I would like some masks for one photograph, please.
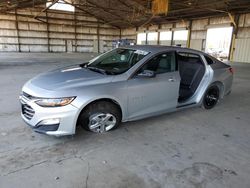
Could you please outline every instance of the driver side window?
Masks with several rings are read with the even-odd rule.
[[[157,74],[167,73],[168,72],[172,72],[176,71],[177,67],[176,68],[176,63],[175,52],[167,52],[160,54],[154,57],[141,68],[140,72],[144,72],[142,71],[147,70],[153,71]]]

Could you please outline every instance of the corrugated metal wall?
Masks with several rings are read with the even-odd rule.
[[[217,27],[230,26],[231,22],[230,18],[227,16],[222,17],[218,17],[202,19],[192,20],[191,36],[190,43],[190,48],[204,51],[205,49],[206,37],[207,33],[207,29],[211,27],[215,28]],[[238,27],[239,27],[235,42],[235,46],[233,56],[233,61],[246,62],[250,62],[250,13],[246,14],[241,14],[240,17]],[[148,28],[144,27],[138,28],[138,32],[142,32],[153,31],[157,32],[168,31],[173,31],[176,29],[185,29],[189,26],[189,22],[179,22],[177,23],[163,24],[159,26],[157,25],[153,25]],[[171,45],[171,41],[159,41],[159,44],[164,45]],[[126,32],[128,32],[132,35],[136,35],[136,31],[133,29],[126,29]],[[173,46],[175,43],[173,40]],[[185,43],[182,45],[185,46]]]
[[[47,23],[36,20],[33,17],[38,14],[43,7],[39,9],[28,9],[18,10],[16,16],[14,12],[0,16],[0,51],[42,52],[97,52],[99,43],[99,51],[102,52],[106,51],[112,48],[112,41],[120,39],[128,39],[136,43],[137,32],[152,32],[171,31],[176,30],[189,28],[189,21],[158,25],[151,25],[150,27],[130,28],[121,30],[108,25],[98,23],[98,19],[84,15],[80,12],[72,13],[67,13],[59,11],[54,11],[50,10],[41,14],[44,19],[47,19]],[[235,46],[233,56],[234,61],[250,62],[250,53],[248,53],[250,49],[250,14],[241,14],[239,21],[239,27],[235,42]],[[204,50],[204,46],[206,38],[207,29],[209,26],[220,27],[220,24],[229,24],[230,20],[228,16],[215,18],[193,20],[192,23],[190,43],[190,47],[199,50]],[[170,45],[171,41],[159,41],[159,44]],[[158,43],[158,41],[150,41],[154,44]],[[175,44],[174,40],[171,44]],[[186,42],[182,44],[185,46]]]
[[[192,39],[190,42],[190,48],[197,50],[202,50],[202,44],[203,40],[201,39]]]
[[[206,35],[207,31],[206,26],[209,25],[209,19],[202,19],[198,20],[194,20],[192,23],[191,36],[190,44],[190,48],[198,50],[204,50],[203,41],[205,42],[206,38]]]
[[[73,13],[67,12],[49,10],[48,13],[44,12],[39,15],[47,22],[42,22],[35,19],[33,17],[38,14],[43,7],[39,9],[23,9],[16,12],[12,12],[4,15],[0,15],[0,51],[10,51],[33,52],[93,52],[98,50],[98,48],[94,46],[99,37],[99,45],[100,53],[112,49],[112,40],[120,38],[120,30],[109,25],[98,23],[97,18],[89,17],[80,12]]]
[[[237,35],[235,41],[235,46],[233,56],[233,61],[244,62],[250,63],[250,14],[242,14],[239,19],[239,26]]]
[[[136,36],[137,38],[136,32],[136,28],[130,28],[126,29],[122,29],[121,34],[121,38],[123,39],[127,39],[135,43],[136,41]]]
[[[233,60],[239,62],[246,62],[250,63],[250,38],[245,38],[247,39],[236,39],[235,42],[235,49],[234,53]]]

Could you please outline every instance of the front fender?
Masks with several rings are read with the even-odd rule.
[[[98,96],[87,98],[79,98],[79,99],[72,102],[72,105],[76,106],[79,110],[77,116],[79,116],[83,109],[87,106],[93,102],[103,100],[108,100],[106,99],[114,101],[116,104],[120,106],[122,113],[122,120],[125,119],[125,118],[127,114],[127,109],[125,103],[124,105],[124,101],[120,101],[122,100],[118,98],[113,96],[107,95],[98,95]]]

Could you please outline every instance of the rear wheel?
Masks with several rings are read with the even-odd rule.
[[[218,87],[219,86],[213,85],[209,87],[206,92],[203,100],[203,107],[206,109],[211,109],[218,103],[220,95],[220,91]]]
[[[102,101],[101,101],[89,105],[82,113],[79,118],[78,123],[85,129],[89,131],[97,133],[101,133],[109,131],[114,129],[120,124],[121,120],[121,113],[118,107],[114,104],[110,102]]]

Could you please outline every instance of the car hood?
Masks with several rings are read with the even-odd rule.
[[[46,73],[41,74],[30,80],[29,82],[36,87],[38,87],[47,90],[59,90],[72,89],[77,87],[107,83],[112,81],[113,76],[105,75],[83,68],[78,65],[73,65],[75,66],[70,66],[55,70],[50,71]]]

